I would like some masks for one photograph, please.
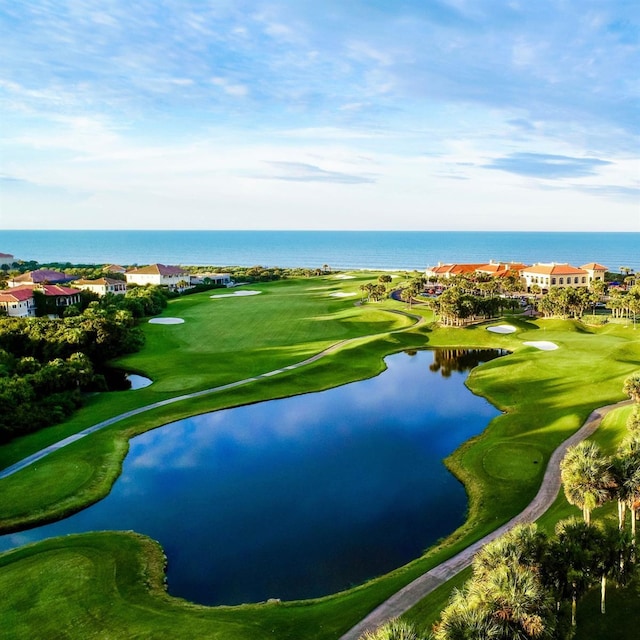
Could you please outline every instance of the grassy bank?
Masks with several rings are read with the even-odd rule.
[[[67,633],[56,637],[99,638],[105,629],[113,630],[112,637],[234,638],[337,638],[379,602],[418,575],[468,545],[518,512],[535,494],[550,452],[582,423],[593,408],[620,400],[622,380],[640,365],[640,336],[622,326],[612,325],[590,329],[571,321],[526,321],[509,317],[518,332],[506,335],[490,333],[482,326],[463,329],[437,329],[425,324],[412,327],[412,319],[387,312],[405,307],[389,300],[382,304],[354,306],[359,297],[359,284],[373,280],[371,274],[348,280],[321,278],[253,286],[264,293],[246,298],[212,300],[202,294],[173,301],[164,315],[185,318],[184,325],[146,325],[147,346],[119,364],[153,378],[155,384],[143,390],[96,396],[72,421],[2,448],[0,461],[6,465],[62,437],[122,411],[181,394],[248,378],[300,362],[342,339],[353,341],[304,368],[257,380],[243,386],[143,413],[70,445],[0,483],[0,526],[11,528],[72,512],[106,494],[117,476],[131,436],[188,415],[260,400],[319,390],[377,374],[383,369],[383,356],[402,349],[426,347],[497,347],[513,351],[509,356],[485,364],[472,372],[467,385],[504,411],[483,434],[462,446],[446,463],[464,481],[471,499],[468,522],[445,542],[408,565],[350,591],[314,601],[237,607],[201,608],[166,596],[161,589],[162,557],[156,546],[134,534],[89,534],[45,542],[0,556],[0,618],[16,621],[14,638],[29,638],[45,618]],[[447,595],[443,589],[421,604],[421,616],[436,614]],[[560,348],[556,351],[541,351],[522,343],[533,340],[553,340]],[[24,614],[26,603],[37,595],[37,605]],[[67,602],[61,599],[67,588],[75,595]],[[357,293],[351,297],[332,297],[330,293]],[[125,628],[132,630],[129,636],[118,635]],[[14,589],[17,578],[25,587]]]

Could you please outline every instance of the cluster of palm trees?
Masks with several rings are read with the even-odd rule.
[[[636,515],[640,505],[640,371],[625,379],[623,390],[636,403],[627,423],[629,433],[614,456],[608,457],[593,442],[583,442],[568,450],[561,464],[561,477],[567,501],[583,510],[583,520],[573,518],[557,523],[554,536],[548,536],[534,524],[520,525],[484,547],[474,558],[471,577],[461,589],[456,589],[429,637],[430,640],[465,640],[496,639],[539,640],[570,637],[576,624],[577,601],[590,589],[600,586],[601,613],[605,613],[607,583],[626,585],[637,574]],[[392,620],[375,631],[367,633],[360,640],[426,640],[427,636],[422,635],[404,621]],[[618,502],[618,523],[591,522],[591,511],[611,499]],[[631,528],[627,526],[626,510],[631,512]]]

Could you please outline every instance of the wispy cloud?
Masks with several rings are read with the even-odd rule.
[[[620,225],[634,224],[640,123],[637,116],[638,14],[635,0],[573,0],[499,3],[492,0],[399,0],[392,2],[325,0],[320,3],[267,0],[161,3],[154,0],[80,0],[68,1],[5,2],[0,13],[0,107],[3,113],[2,171],[42,185],[79,184],[84,178],[95,187],[127,183],[130,192],[119,202],[112,190],[104,197],[114,209],[156,208],[158,202],[147,197],[154,179],[162,193],[172,167],[184,180],[183,192],[172,182],[172,202],[179,208],[189,208],[193,187],[212,166],[219,175],[260,176],[261,197],[274,187],[290,208],[290,218],[306,206],[295,183],[314,183],[328,192],[342,185],[370,184],[373,188],[341,190],[370,200],[348,203],[349,212],[380,209],[380,220],[401,201],[408,211],[393,218],[414,229],[426,224],[420,204],[438,195],[441,213],[482,206],[493,212],[504,202],[506,188],[513,203],[538,201],[549,207],[549,193],[580,197],[580,226],[599,219],[605,197],[615,200]],[[218,182],[201,195],[203,211],[215,207],[222,191],[229,207],[251,193],[237,194]],[[368,174],[368,163],[352,161],[366,156],[377,169]],[[127,171],[118,166],[114,159],[123,157]],[[18,205],[8,215],[23,215]],[[368,223],[354,218],[350,226]],[[258,208],[246,202],[247,213]],[[96,211],[87,207],[85,220]]]
[[[577,158],[558,155],[530,153],[521,152],[512,154],[506,157],[498,158],[482,166],[486,168],[499,170],[525,176],[546,179],[558,179],[584,177],[596,175],[599,168],[609,165],[609,161],[602,160],[595,158]]]
[[[370,175],[360,175],[334,171],[329,171],[314,165],[305,163],[293,162],[273,161],[268,163],[273,167],[279,171],[268,178],[296,182],[318,182],[344,184],[368,184],[375,183],[375,178]]]

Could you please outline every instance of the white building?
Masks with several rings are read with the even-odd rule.
[[[125,276],[127,284],[136,284],[140,286],[149,285],[166,286],[172,289],[180,289],[190,286],[190,273],[181,267],[171,266],[159,264],[154,264],[147,266],[131,270],[125,273]]]
[[[32,317],[36,315],[36,310],[32,287],[21,287],[0,291],[0,309],[4,309],[9,317]]]
[[[101,297],[109,293],[116,295],[125,295],[127,288],[126,282],[116,279],[103,277],[95,280],[89,280],[81,279],[73,282],[72,286],[85,291],[89,291],[95,293]]]
[[[589,287],[592,281],[600,280],[604,282],[604,278],[607,268],[596,263],[590,263],[579,268],[568,264],[546,263],[539,263],[521,270],[521,277],[529,291],[535,284],[542,290],[548,290],[552,288],[570,288]]]

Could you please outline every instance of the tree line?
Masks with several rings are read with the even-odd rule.
[[[4,443],[18,436],[58,423],[70,416],[82,404],[84,392],[106,390],[104,370],[108,361],[123,354],[139,350],[144,342],[143,332],[136,325],[135,318],[161,311],[165,296],[149,290],[140,289],[127,296],[107,296],[99,301],[90,301],[84,310],[68,309],[68,316],[61,318],[0,318],[0,404],[3,409],[0,415],[0,442]]]

